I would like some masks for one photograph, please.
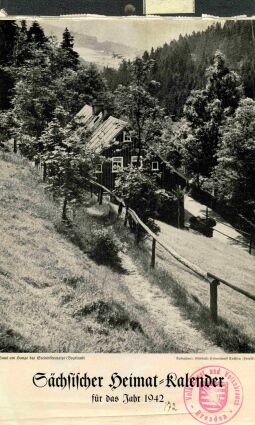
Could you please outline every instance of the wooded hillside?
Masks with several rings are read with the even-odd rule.
[[[237,71],[244,83],[245,93],[247,97],[255,98],[255,75],[254,71],[255,36],[255,23],[252,21],[228,21],[224,24],[218,23],[213,24],[205,31],[193,33],[168,43],[163,46],[144,53],[144,59],[155,59],[155,66],[151,77],[162,84],[158,94],[162,106],[166,108],[167,112],[171,115],[180,116],[187,97],[192,89],[198,89],[203,87],[205,83],[205,70],[212,62],[215,53],[218,49],[226,56],[226,65],[233,70]],[[107,68],[104,72],[111,90],[114,90],[119,84],[128,85],[130,81],[130,63],[124,60],[118,71]]]

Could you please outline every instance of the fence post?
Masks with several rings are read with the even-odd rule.
[[[218,297],[217,290],[220,283],[218,280],[214,279],[210,281],[210,312],[212,321],[216,324],[217,324],[218,320],[218,310],[217,299]]]
[[[13,152],[16,153],[17,153],[18,149],[17,141],[15,137],[13,140]]]
[[[155,266],[156,249],[156,241],[153,237],[152,244],[152,250],[151,263],[151,267],[154,268]]]
[[[122,212],[123,207],[122,202],[119,203],[118,212],[118,218],[119,218]]]
[[[99,192],[99,205],[102,205],[103,201],[103,189],[100,189]]]
[[[209,210],[207,206],[206,208],[206,225],[207,225],[209,217]]]
[[[47,177],[47,166],[45,162],[43,164],[43,182],[45,182]]]
[[[128,214],[128,207],[126,207],[126,212],[124,222],[124,226],[126,227],[127,226]]]
[[[184,195],[182,195],[182,197],[180,201],[180,228],[184,228],[185,215],[184,202]]]
[[[35,158],[34,162],[36,170],[37,169],[38,170],[40,162],[40,159],[39,158]]]
[[[135,226],[136,235],[135,239],[137,244],[139,243],[139,223],[137,223],[139,222],[135,223],[136,228]]]

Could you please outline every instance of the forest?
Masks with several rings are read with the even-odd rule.
[[[155,95],[159,105],[167,115],[162,124],[157,121],[159,135],[153,137],[153,141],[149,140],[172,165],[179,169],[199,187],[207,192],[224,206],[230,207],[235,214],[241,213],[254,220],[255,194],[254,184],[255,132],[254,118],[255,78],[255,23],[249,19],[241,21],[227,21],[223,23],[215,23],[202,32],[195,32],[165,44],[161,47],[144,52],[142,59],[146,64],[151,61],[153,65],[150,70],[150,81],[154,83]],[[104,72],[110,90],[114,92],[121,86],[123,91],[129,91],[134,80],[132,75],[134,63],[124,60],[118,70],[106,68]],[[153,125],[155,133],[155,120]]]
[[[255,61],[254,53],[255,49],[255,22],[251,21],[228,21],[224,24],[218,22],[209,26],[207,30],[199,32],[194,32],[190,35],[180,36],[178,40],[174,40],[156,49],[152,48],[150,52],[144,51],[143,60],[153,59],[155,63],[151,77],[160,83],[160,88],[158,95],[161,105],[165,108],[168,113],[174,117],[179,117],[182,113],[184,105],[191,90],[203,88],[206,82],[205,71],[212,63],[214,53],[219,49],[225,57],[227,66],[239,74],[244,84],[244,92],[247,97],[255,98],[255,75],[254,71]],[[119,69],[115,70],[110,68],[106,68],[104,73],[108,83],[110,90],[114,91],[119,84],[129,85],[131,76],[130,69],[131,63],[124,60]]]
[[[124,60],[118,70],[107,68],[100,72],[94,64],[87,65],[81,62],[74,48],[74,40],[67,28],[60,43],[53,37],[46,37],[41,26],[36,21],[28,27],[26,22],[0,21],[0,143],[3,148],[7,140],[14,139],[14,151],[18,145],[21,153],[31,159],[44,163],[49,186],[56,196],[64,199],[63,218],[68,203],[80,203],[80,183],[88,177],[100,158],[85,147],[90,133],[73,120],[76,113],[87,103],[91,103],[94,98],[101,99],[111,110],[114,115],[127,120],[133,137],[137,139],[141,147],[145,145],[157,152],[174,167],[182,171],[194,184],[210,193],[250,219],[254,219],[255,199],[254,179],[255,175],[255,81],[254,63],[255,43],[254,37],[255,25],[252,20],[214,24],[205,31],[184,36],[150,52],[144,52],[143,56],[131,62]],[[140,172],[137,168],[138,180]]]

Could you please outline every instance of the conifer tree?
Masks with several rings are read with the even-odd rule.
[[[47,41],[47,37],[45,35],[43,30],[39,24],[38,22],[34,22],[29,29],[27,33],[28,37],[28,41],[31,42],[35,43],[41,46]],[[23,28],[23,32],[24,30],[26,28]]]
[[[11,63],[13,55],[17,33],[18,33],[18,27],[15,21],[7,20],[3,21],[0,21],[0,109],[6,109],[10,107],[10,96],[11,90],[13,86],[13,80],[5,68]]]
[[[69,28],[66,28],[63,34],[63,38],[60,47],[60,55],[62,52],[62,65],[63,67],[76,69],[79,63],[79,57],[78,53],[74,51],[74,38],[68,29]]]

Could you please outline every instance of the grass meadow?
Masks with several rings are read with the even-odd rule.
[[[0,159],[0,185],[1,189],[0,202],[1,239],[0,250],[0,351],[5,352],[154,352],[163,351],[164,341],[151,321],[147,312],[141,310],[123,284],[121,272],[115,271],[106,266],[97,264],[87,254],[58,231],[61,226],[59,219],[61,215],[60,207],[52,201],[46,192],[37,171],[21,157],[2,153]],[[91,221],[82,223],[84,233],[90,233]]]

